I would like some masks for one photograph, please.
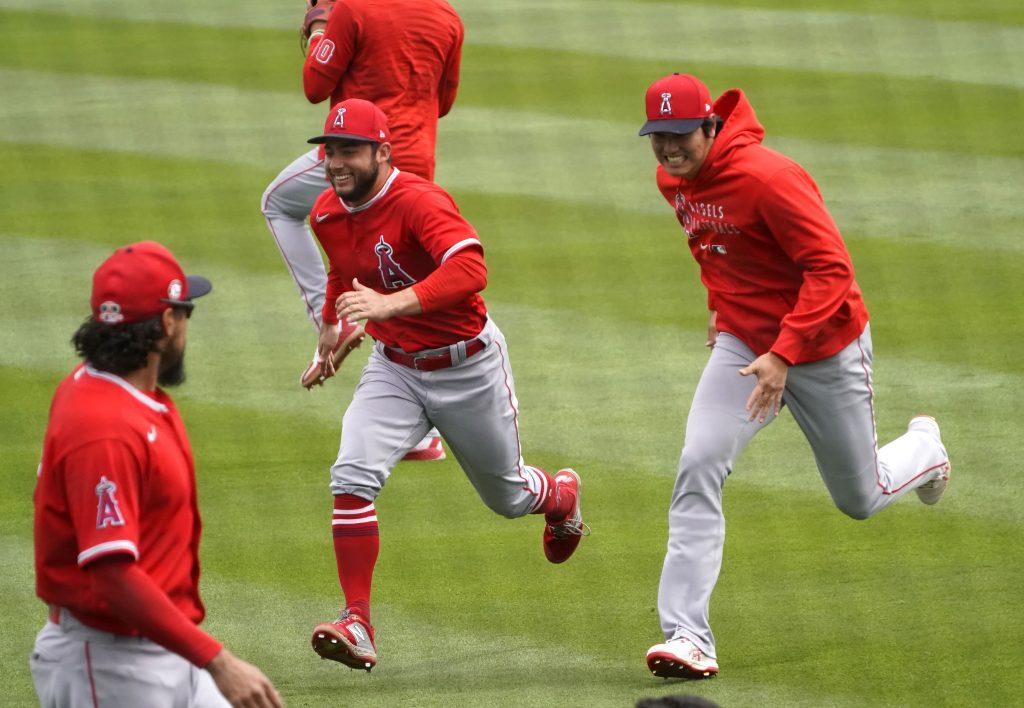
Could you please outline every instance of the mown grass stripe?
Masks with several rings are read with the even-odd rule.
[[[718,40],[724,28],[743,40],[742,64],[802,68],[812,65],[820,69],[924,77],[938,77],[970,83],[1024,87],[1024,28],[990,23],[933,20],[887,14],[735,8],[698,4],[624,3],[605,0],[564,0],[556,5],[540,0],[520,0],[499,5],[481,0],[456,2],[467,28],[468,42],[494,45],[572,49],[626,57],[641,57],[676,62],[737,64],[736,45]],[[297,14],[285,5],[251,5],[245,14],[223,5],[195,0],[178,2],[126,5],[118,0],[76,0],[60,10],[75,15],[233,27],[291,28],[297,26]],[[25,10],[39,9],[32,0],[3,0],[0,7]]]
[[[278,169],[306,149],[304,138],[320,120],[319,107],[303,105],[279,93],[233,90],[167,81],[98,78],[3,70],[0,77],[9,87],[10,105],[0,112],[6,141],[177,157],[266,168],[268,181]],[[770,133],[766,142],[804,163],[818,181],[836,220],[847,233],[875,237],[904,236],[930,242],[978,247],[962,235],[983,230],[986,250],[1020,251],[1024,246],[1010,226],[1024,218],[1024,202],[1016,198],[1017,185],[1024,183],[1024,160],[862,146],[774,137]],[[624,212],[666,213],[666,207],[653,185],[654,162],[645,140],[636,137],[636,125],[526,111],[462,108],[441,122],[438,181],[449,188],[493,194],[516,194],[580,204],[611,205]],[[51,111],[43,106],[39,86],[47,86],[47,93],[79,98],[73,111]],[[495,156],[501,156],[502,169],[493,169]],[[122,103],[126,95],[135,97],[130,106]]]
[[[987,155],[1024,156],[1024,139],[1013,139],[1013,127],[964,133],[963,126],[990,124],[1004,107],[1022,104],[1021,91],[994,92],[988,87],[939,80],[813,70],[718,65],[701,62],[700,73],[714,92],[740,84],[748,93],[765,123],[800,138],[830,140],[840,134],[844,142],[863,145],[887,144],[897,148],[950,150]],[[281,91],[301,104],[299,57],[288,34],[266,30],[235,30],[228,44],[219,28],[69,17],[47,13],[6,12],[0,15],[8,35],[0,50],[0,66],[15,70],[46,71],[50,73],[167,80],[225,86],[224,90]],[[464,107],[506,108],[581,117],[580,106],[587,106],[584,118],[638,123],[642,110],[640,95],[649,82],[669,70],[662,61],[625,58],[590,52],[468,44],[464,52],[462,80],[456,113]],[[879,106],[892,117],[880,131]],[[808,100],[814,100],[814,110],[807,110]]]
[[[939,77],[963,82],[1015,87],[1024,87],[1024,28],[972,22],[940,22],[912,18],[857,13],[743,9],[689,3],[671,4],[628,3],[567,0],[558,4],[556,21],[551,4],[540,0],[528,0],[511,7],[480,3],[462,11],[468,27],[476,28],[471,40],[485,44],[588,51],[626,57],[655,59],[699,67],[706,64],[810,68],[844,73],[851,71],[913,77]],[[743,44],[743,51],[738,53],[736,43],[720,41],[725,30]]]
[[[623,322],[600,310],[588,316],[556,306],[527,306],[488,296],[490,311],[509,337],[524,412],[523,435],[543,449],[562,449],[565,456],[584,455],[639,424],[643,436],[625,436],[601,456],[606,461],[661,476],[672,476],[687,403],[707,355],[697,330]],[[307,418],[313,426],[337,426],[339,408],[350,394],[368,350],[357,351],[353,363],[329,387],[311,394],[300,389],[296,379],[312,350],[314,335],[293,301],[291,284],[283,273],[262,275],[188,256],[188,271],[206,274],[215,283],[215,293],[202,303],[191,327],[190,364],[194,381],[182,391],[182,398],[196,405],[229,404],[243,410]],[[89,244],[48,239],[24,239],[0,238],[6,258],[1,291],[7,301],[19,293],[37,291],[41,296],[0,317],[4,331],[17,333],[0,354],[0,364],[59,374],[70,369],[76,359],[70,346],[63,345],[85,314],[91,268],[85,264],[100,262],[109,249]],[[992,415],[1011,414],[1011,395],[1024,384],[1021,376],[910,358],[879,346],[875,382],[879,394],[880,436],[883,442],[901,434],[909,416],[922,410],[954,423],[949,444],[967,470],[1010,465],[1014,451],[1008,447],[962,450],[961,441],[984,433],[984,428],[956,416],[959,410],[976,407],[982,400]],[[809,450],[791,422],[780,422],[767,434],[764,447],[755,444],[750,476],[738,475],[744,482],[793,490],[818,486]],[[1021,493],[1009,491],[984,507],[989,514],[1024,516]],[[216,373],[238,351],[246,352],[245,377],[261,385],[240,387],[236,378]],[[575,417],[586,411],[599,411],[566,447],[557,419]],[[784,453],[787,444],[796,444],[795,464],[766,478],[755,471],[767,461]],[[581,347],[579,343],[601,341],[601,348]],[[967,500],[983,501],[981,489]],[[949,382],[937,391],[933,386],[936,381]]]

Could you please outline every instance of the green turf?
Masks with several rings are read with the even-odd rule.
[[[35,700],[26,659],[45,612],[33,593],[31,496],[50,394],[74,360],[67,338],[85,315],[90,272],[117,244],[156,237],[216,284],[190,326],[189,381],[176,395],[190,428],[199,468],[207,629],[270,674],[291,706],[550,706],[630,706],[641,696],[696,692],[727,706],[999,706],[1024,704],[1024,621],[1017,610],[1024,580],[1024,497],[1017,482],[1024,254],[1019,237],[1024,147],[1018,37],[1024,11],[1004,2],[865,2],[856,13],[838,0],[715,3],[454,2],[468,24],[461,96],[441,127],[438,175],[485,240],[490,272],[486,300],[510,341],[527,459],[550,469],[570,463],[584,474],[585,514],[595,532],[565,567],[542,560],[537,519],[504,520],[485,510],[454,462],[400,465],[378,503],[383,545],[373,592],[381,662],[371,676],[318,660],[307,645],[311,626],[331,616],[340,600],[329,537],[328,469],[335,455],[341,415],[367,352],[360,350],[327,388],[308,394],[295,384],[314,339],[257,208],[262,189],[318,126],[323,108],[304,105],[291,10],[269,0],[251,0],[244,17],[200,0],[127,6],[110,0],[82,0],[42,11],[29,0],[0,0],[0,73],[5,97],[0,107],[0,482],[0,611],[7,620],[0,647],[5,689],[0,705],[27,706]],[[922,409],[939,416],[956,475],[948,495],[935,509],[907,499],[868,522],[849,521],[832,507],[799,431],[787,414],[753,442],[726,487],[728,535],[722,574],[711,608],[723,673],[708,683],[661,682],[646,674],[642,653],[659,638],[655,601],[666,532],[667,505],[690,395],[703,362],[704,294],[674,218],[653,186],[650,152],[636,135],[645,86],[671,69],[699,72],[714,91],[743,86],[768,129],[769,143],[808,164],[845,234],[872,317],[879,437],[889,441]]]

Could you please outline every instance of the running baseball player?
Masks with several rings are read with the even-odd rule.
[[[580,477],[571,469],[560,470],[553,478],[541,469],[524,464],[518,432],[518,404],[504,336],[489,316],[479,293],[487,283],[481,241],[448,194],[433,183],[392,166],[390,134],[385,114],[371,102],[351,98],[332,107],[323,133],[309,142],[325,145],[327,175],[331,185],[315,202],[310,223],[330,263],[318,362],[329,375],[341,319],[362,319],[376,343],[343,420],[339,455],[331,470],[331,489],[334,496],[333,537],[344,608],[337,620],[316,626],[311,645],[319,656],[369,671],[378,662],[370,611],[370,585],[380,544],[374,503],[395,464],[432,424],[437,426],[485,505],[508,518],[544,513],[543,549],[549,562],[567,561],[589,530],[580,517]]]
[[[208,279],[186,275],[168,249],[151,241],[119,248],[94,273],[90,316],[72,338],[84,362],[59,384],[52,403],[35,494],[35,555],[37,595],[49,605],[49,619],[37,637],[30,664],[40,703],[45,708],[94,708],[98,706],[144,706],[154,708],[245,706],[281,707],[281,700],[268,679],[255,667],[239,659],[198,626],[206,613],[198,593],[200,529],[193,458],[184,426],[171,398],[158,386],[174,386],[184,381],[184,355],[188,323],[196,298],[212,290]]]
[[[431,181],[434,174],[437,121],[450,111],[457,93],[464,28],[458,15],[446,0],[422,0],[412,3],[401,0],[310,0],[302,32],[309,45],[303,69],[304,94],[312,104],[331,98],[331,105],[351,96],[375,102],[390,118],[394,144],[399,154],[395,166]],[[262,198],[262,210],[275,241],[296,284],[313,325],[319,330],[326,282],[325,268],[319,250],[305,223],[316,197],[326,188],[322,147],[315,147],[289,164],[268,186]],[[363,341],[364,331],[360,324],[343,320],[334,362],[335,369]],[[406,459],[422,460],[443,459],[445,453],[436,430],[431,430],[409,453]],[[311,363],[299,379],[306,388],[322,384],[328,375]]]
[[[821,476],[837,508],[854,519],[866,519],[914,489],[923,503],[936,504],[946,489],[951,467],[935,420],[924,415],[911,418],[906,434],[878,449],[871,377],[872,349],[868,316],[845,244],[813,180],[799,164],[762,146],[764,130],[742,90],[732,89],[712,103],[707,87],[696,77],[674,74],[658,80],[646,91],[646,121],[639,134],[648,136],[657,162],[657,186],[675,210],[708,291],[710,355],[694,394],[669,512],[669,540],[659,588],[658,608],[665,641],[650,648],[645,659],[655,676],[701,678],[719,672],[715,642],[709,623],[708,604],[720,570],[725,530],[721,501],[723,484],[747,443],[787,405],[810,444]]]

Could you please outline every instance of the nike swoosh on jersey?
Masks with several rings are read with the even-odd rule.
[[[155,426],[150,426],[149,432],[148,430],[147,435],[147,440],[151,443],[155,443],[157,439],[157,431]]]
[[[327,219],[331,214],[329,213],[325,213],[327,214],[317,214],[315,217],[316,223],[320,223]]]

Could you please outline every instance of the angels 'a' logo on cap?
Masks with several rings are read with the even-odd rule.
[[[124,316],[121,310],[121,306],[117,302],[111,301],[104,301],[99,307],[99,319],[104,322],[110,324],[115,324],[124,320]]]
[[[180,300],[183,292],[183,289],[181,281],[174,279],[169,283],[167,293],[168,291],[168,298],[172,300]]]
[[[661,98],[660,115],[672,115],[672,109],[670,101],[672,94],[669,92],[664,92],[661,94]]]
[[[344,115],[348,108],[341,107],[343,108],[338,108],[334,121],[332,125],[333,128],[344,128]]]

